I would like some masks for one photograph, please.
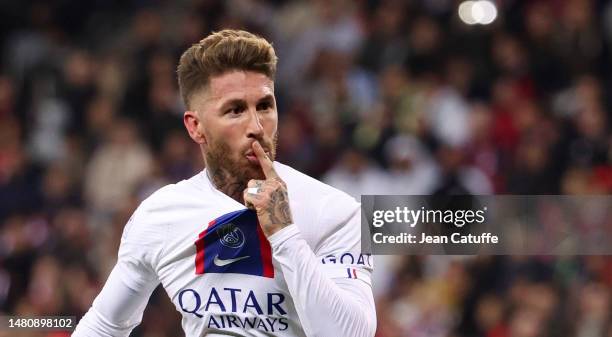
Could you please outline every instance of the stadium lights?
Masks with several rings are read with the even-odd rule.
[[[458,8],[458,13],[460,20],[469,25],[473,25],[477,24],[486,25],[491,24],[497,17],[497,9],[494,3],[490,1],[486,0],[480,0],[476,1],[465,1],[460,4]]]

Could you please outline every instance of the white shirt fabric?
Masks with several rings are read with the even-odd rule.
[[[187,337],[220,336],[373,336],[376,329],[376,317],[371,284],[372,256],[361,253],[360,204],[346,194],[275,161],[274,168],[287,185],[294,223],[269,237],[274,273],[273,277],[235,273],[196,273],[196,241],[210,221],[223,215],[246,207],[215,188],[204,171],[189,179],[161,188],[140,205],[124,229],[117,262],[101,292],[94,301],[92,306],[76,327],[73,337],[126,336],[140,323],[144,309],[153,290],[160,282],[176,308],[182,315],[182,326]]]

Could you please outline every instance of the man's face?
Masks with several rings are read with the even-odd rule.
[[[205,157],[208,170],[214,174],[216,170],[224,170],[239,181],[246,182],[250,179],[264,179],[259,163],[252,149],[253,142],[258,141],[262,146],[271,160],[275,160],[276,148],[277,127],[278,123],[273,81],[263,74],[249,71],[231,71],[211,78],[208,87],[193,97],[192,110],[185,113],[185,123],[192,138],[200,144]]]

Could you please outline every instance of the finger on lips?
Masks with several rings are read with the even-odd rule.
[[[264,174],[267,179],[273,178],[277,178],[278,176],[274,169],[272,161],[268,157],[260,143],[258,141],[254,141],[252,147],[254,152],[261,166],[262,170]]]

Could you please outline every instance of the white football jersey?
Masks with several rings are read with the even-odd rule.
[[[73,336],[127,336],[140,321],[150,294],[160,282],[182,318],[182,326],[187,337],[205,336],[373,336],[376,324],[374,305],[371,288],[372,256],[361,253],[360,205],[355,200],[344,193],[280,163],[275,163],[274,168],[287,185],[294,223],[266,239],[258,224],[255,213],[215,188],[204,171],[189,179],[161,188],[140,205],[126,226],[122,237],[117,264],[91,308],[78,325]]]

